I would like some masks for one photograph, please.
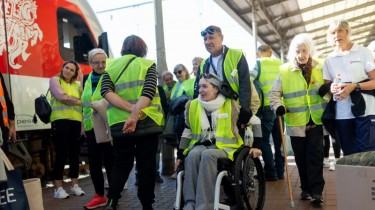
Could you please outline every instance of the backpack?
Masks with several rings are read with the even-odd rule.
[[[38,98],[35,99],[35,112],[39,119],[46,124],[47,124],[50,122],[50,118],[52,111],[52,109],[48,100],[46,96],[47,94],[48,96],[49,88],[46,95],[45,95],[41,94]]]

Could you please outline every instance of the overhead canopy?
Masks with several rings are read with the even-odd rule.
[[[366,46],[373,40],[375,40],[375,0],[214,0],[220,6],[250,33],[253,33],[252,26],[253,8],[255,8],[255,20],[257,25],[256,30],[258,36],[257,41],[270,45],[276,54],[280,56],[282,50],[286,54],[292,38],[297,34],[305,32],[309,33],[313,37],[319,55],[324,56],[332,51],[332,46],[327,43],[326,37],[328,25],[335,19],[344,19],[348,21],[352,29],[351,41]]]

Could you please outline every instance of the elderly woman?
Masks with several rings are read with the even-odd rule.
[[[317,93],[320,86],[324,83],[322,75],[321,64],[312,58],[315,51],[313,41],[307,33],[295,35],[289,47],[288,58],[289,62],[280,67],[280,73],[276,80],[269,94],[271,108],[275,111],[277,116],[281,116],[285,115],[284,119],[285,121],[287,133],[291,138],[291,144],[295,155],[295,159],[299,173],[302,191],[301,196],[302,200],[311,200],[313,206],[320,206],[321,201],[323,203],[322,194],[325,182],[323,176],[323,130],[321,118],[325,105],[325,101]]]
[[[177,167],[185,160],[185,175],[183,192],[185,200],[185,205],[184,210],[202,210],[213,209],[215,181],[217,173],[217,158],[228,158],[233,160],[233,153],[243,144],[243,140],[239,134],[237,123],[246,124],[253,124],[254,140],[253,148],[249,152],[255,157],[261,156],[261,152],[259,149],[261,137],[261,131],[260,120],[255,116],[251,116],[251,112],[241,108],[241,112],[235,101],[224,97],[219,90],[221,83],[219,76],[211,74],[203,74],[199,82],[199,94],[198,98],[188,102],[186,106],[186,125],[179,148],[177,160]],[[232,130],[227,130],[230,126]]]
[[[134,158],[136,159],[139,183],[138,184],[138,197],[144,210],[151,210],[154,199],[155,177],[150,174],[155,174],[156,168],[156,155],[158,144],[158,134],[162,133],[162,128],[164,121],[159,94],[157,88],[157,75],[155,62],[144,58],[147,53],[147,45],[141,38],[135,35],[131,35],[124,40],[121,52],[122,57],[115,60],[107,64],[106,72],[103,76],[101,91],[102,95],[110,104],[107,111],[108,119],[108,123],[111,129],[113,141],[114,160],[108,194],[107,210],[116,210],[125,183],[134,165]]]
[[[92,72],[84,77],[84,89],[82,94],[83,114],[83,124],[84,130],[83,135],[86,136],[88,152],[89,166],[90,174],[95,191],[95,194],[90,202],[85,205],[85,209],[93,209],[101,206],[105,206],[107,201],[104,194],[104,176],[102,170],[103,164],[105,168],[108,179],[110,181],[113,161],[113,149],[110,134],[107,129],[107,126],[101,128],[98,124],[103,125],[107,125],[105,113],[106,107],[107,109],[106,103],[101,94],[101,89],[102,77],[106,67],[106,62],[107,56],[104,50],[99,48],[95,48],[88,52],[88,58],[89,64],[92,69]],[[103,112],[104,117],[95,118],[95,116],[102,112]]]
[[[339,20],[332,23],[329,27],[327,33],[327,39],[334,47],[334,51],[325,58],[323,69],[323,78],[329,86],[339,73],[343,82],[338,86],[332,84],[330,88],[331,92],[337,95],[338,99],[335,106],[336,110],[335,123],[337,132],[344,155],[349,155],[353,153],[375,150],[375,136],[373,132],[375,128],[375,99],[373,90],[375,89],[375,64],[371,52],[366,48],[354,43],[350,40],[351,29],[348,23],[344,20]]]
[[[51,123],[52,137],[56,154],[54,169],[55,187],[54,198],[61,199],[69,198],[69,194],[63,189],[62,181],[65,163],[69,156],[69,175],[71,179],[71,183],[70,194],[74,194],[78,196],[84,195],[84,191],[78,186],[79,164],[80,144],[80,138],[82,115],[81,97],[82,89],[81,85],[76,81],[78,77],[83,78],[78,63],[70,59],[63,64],[59,75],[55,76],[50,79],[50,90],[52,94],[51,105],[52,111],[50,119]]]

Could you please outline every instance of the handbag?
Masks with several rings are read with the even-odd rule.
[[[44,210],[43,201],[42,191],[41,182],[39,178],[31,178],[29,179],[23,180],[23,183],[26,193],[30,209],[31,210]]]
[[[0,204],[0,210],[30,210],[29,204],[23,183],[20,169],[15,169],[7,157],[4,153],[2,149],[0,149],[1,156],[7,169],[6,171],[7,175],[7,181],[0,183],[0,197],[2,198]]]
[[[51,106],[46,96],[48,95],[49,91],[49,89],[48,88],[46,95],[41,94],[39,97],[35,99],[35,112],[39,119],[46,124],[50,122],[50,118],[52,111],[52,110]]]

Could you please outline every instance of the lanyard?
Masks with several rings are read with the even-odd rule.
[[[212,56],[210,56],[210,64],[215,74],[218,75],[217,71],[213,64],[212,60]]]

